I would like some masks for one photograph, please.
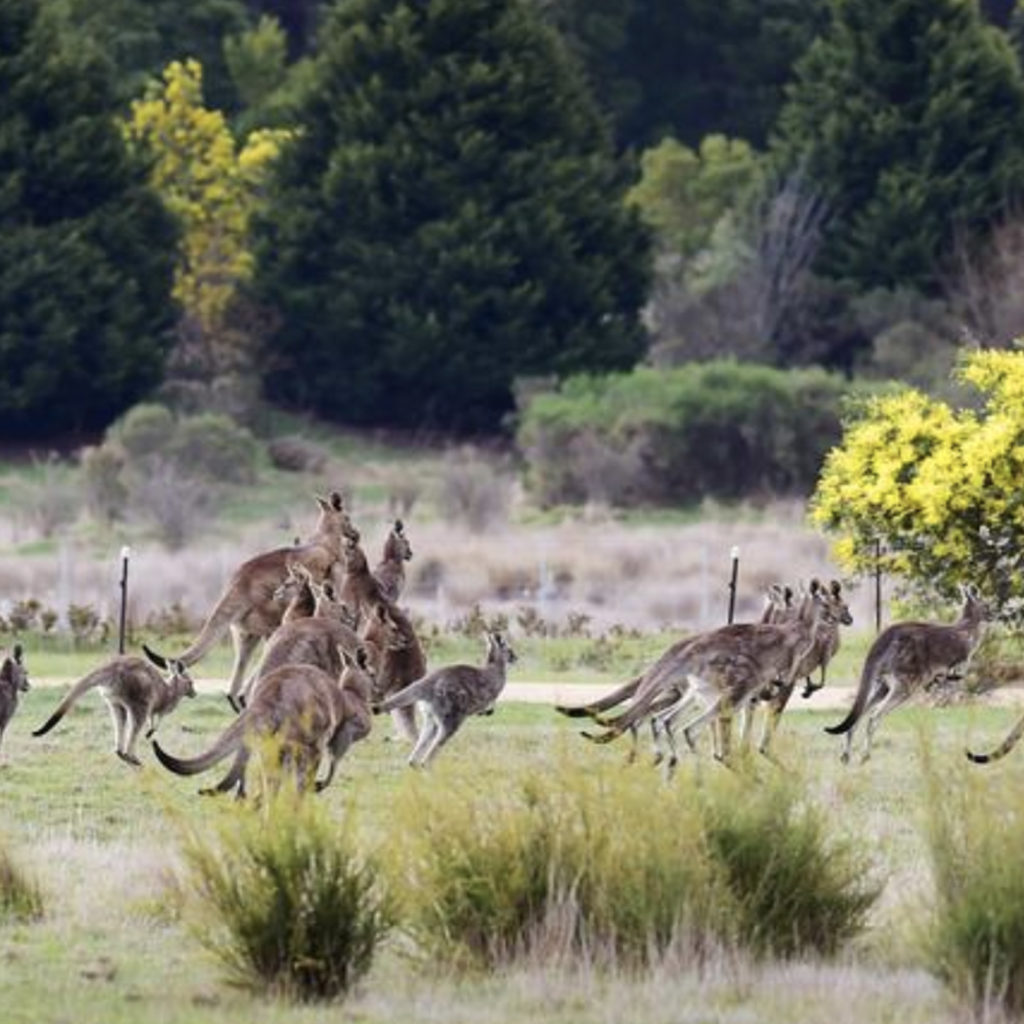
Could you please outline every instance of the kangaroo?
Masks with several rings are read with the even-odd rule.
[[[972,587],[961,587],[963,605],[960,618],[952,624],[909,621],[891,624],[873,642],[866,657],[853,705],[842,722],[826,728],[826,732],[835,735],[846,734],[841,760],[847,764],[851,755],[854,732],[862,717],[867,715],[866,736],[861,761],[869,760],[874,733],[881,719],[916,693],[941,678],[956,679],[962,678],[980,641],[990,610]]]
[[[274,599],[275,588],[284,581],[292,565],[303,565],[317,581],[324,579],[343,555],[343,539],[355,533],[338,492],[332,492],[327,500],[318,496],[319,516],[313,536],[306,543],[273,549],[249,559],[236,569],[215,606],[190,646],[177,658],[188,668],[203,658],[229,628],[234,644],[234,660],[228,687],[228,699],[234,709],[239,710],[238,696],[242,688],[247,667],[260,641],[267,637],[280,625],[285,609],[283,601]],[[153,652],[144,646],[147,657]]]
[[[212,787],[200,790],[203,795],[235,791],[238,799],[246,796],[245,778],[248,762],[260,742],[275,741],[278,745],[278,767],[293,770],[299,791],[324,788],[333,778],[335,763],[355,741],[367,735],[370,727],[369,702],[369,683],[362,666],[339,680],[313,665],[286,664],[265,676],[253,693],[251,703],[224,731],[208,750],[194,758],[179,758],[167,752],[154,739],[153,749],[158,761],[173,773],[186,776],[203,772],[230,755],[234,755],[232,766],[222,780]],[[317,787],[315,775],[324,756],[331,758],[327,779]]]
[[[759,753],[768,756],[770,744],[779,721],[795,689],[797,680],[802,678],[806,680],[802,696],[806,698],[824,685],[827,664],[839,648],[839,625],[852,625],[853,619],[842,593],[842,588],[839,580],[831,580],[827,590],[820,592],[828,606],[828,612],[817,617],[812,632],[812,641],[809,649],[797,664],[793,677],[788,681],[775,681],[762,701],[767,705],[758,748]],[[748,706],[745,710],[744,739],[748,731],[752,709]],[[811,674],[820,668],[821,682],[816,686],[811,685]]]
[[[145,658],[132,655],[117,655],[76,682],[44,724],[32,732],[32,736],[41,736],[49,732],[84,694],[97,686],[109,709],[114,728],[115,754],[129,765],[138,766],[142,763],[134,752],[139,733],[148,722],[147,738],[152,737],[161,719],[173,711],[183,697],[195,697],[194,684],[185,667],[178,659],[160,666],[167,672],[166,678]]]
[[[424,767],[450,739],[470,715],[490,713],[505,684],[507,665],[516,661],[516,655],[499,632],[487,632],[487,659],[483,668],[460,664],[437,669],[383,701],[374,704],[372,710],[377,714],[418,704],[423,712],[423,722],[415,746],[408,759],[409,766]]]
[[[387,601],[382,586],[370,570],[366,556],[361,546],[358,531],[354,531],[346,539],[340,564],[344,571],[344,575],[339,592],[341,601],[354,611],[359,623],[372,614],[375,607]]]
[[[362,630],[362,640],[369,652],[374,671],[374,700],[378,703],[425,676],[428,670],[425,654],[408,615],[392,603],[377,604],[375,611]],[[391,713],[393,724],[400,737],[410,742],[416,742],[418,734],[415,706],[405,705],[394,709]]]
[[[381,594],[390,602],[396,603],[404,588],[405,578],[404,562],[413,558],[413,552],[404,531],[404,525],[401,519],[396,519],[392,528],[385,542],[381,562],[373,569],[373,575],[379,586]]]
[[[281,625],[312,616],[315,612],[316,604],[311,575],[305,567],[298,563],[289,566],[285,578],[274,590],[272,596],[273,601],[284,605],[281,621]]]
[[[254,690],[265,676],[286,664],[309,664],[319,667],[335,679],[342,673],[344,652],[354,657],[362,645],[351,625],[352,620],[348,608],[337,600],[332,583],[317,584],[309,582],[316,601],[313,615],[284,623],[269,637],[264,655],[257,669],[247,682],[247,690],[240,696],[247,705]]]
[[[829,614],[821,585],[815,579],[810,587],[811,599],[801,616],[779,624],[756,623],[727,625],[682,642],[667,651],[638,688],[629,710],[614,718],[597,720],[608,728],[604,734],[586,736],[596,742],[609,742],[635,723],[652,714],[656,731],[667,740],[670,771],[677,762],[672,726],[674,719],[695,701],[701,705],[700,711],[683,726],[685,738],[692,747],[692,733],[709,719],[719,718],[715,757],[726,761],[729,755],[729,733],[733,711],[744,707],[776,680],[790,682],[800,661],[811,646],[813,626],[819,616]],[[675,698],[665,707],[665,700],[670,693]]]
[[[966,755],[969,760],[975,763],[981,764],[993,762],[1000,759],[1006,755],[1013,749],[1024,733],[1024,718],[1021,718],[1014,726],[1003,742],[996,748],[988,753],[980,754],[967,750]]]
[[[31,689],[27,670],[23,661],[23,650],[21,644],[16,643],[10,653],[3,652],[2,664],[0,662],[0,742],[2,742],[4,732],[17,709],[20,693],[27,692]]]

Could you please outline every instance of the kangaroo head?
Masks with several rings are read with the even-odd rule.
[[[287,574],[274,590],[272,596],[275,601],[289,602],[301,596],[302,592],[312,583],[312,577],[308,569],[300,563],[294,563],[288,566]]]
[[[847,626],[853,623],[852,615],[842,593],[842,586],[839,580],[832,579],[824,592],[824,600],[825,604],[823,616],[827,621]]]
[[[488,651],[487,659],[489,663],[495,663],[499,661],[509,664],[514,663],[517,659],[517,655],[499,631],[488,631],[487,635]]]
[[[166,681],[170,687],[185,696],[192,698],[196,696],[194,682],[183,662],[178,659],[170,659],[167,663],[168,676]]]
[[[404,525],[401,519],[397,519],[386,541],[384,555],[385,559],[400,561],[409,561],[413,556],[411,546],[404,532]]]
[[[994,609],[981,595],[977,587],[973,584],[961,584],[959,588],[963,603],[962,618],[975,622],[988,621],[995,617]]]
[[[21,644],[15,644],[10,654],[5,655],[0,670],[0,679],[8,684],[12,689],[22,692],[27,692],[31,689],[27,670],[23,663],[23,650]]]
[[[395,606],[385,602],[381,602],[376,605],[376,616],[385,629],[385,647],[390,650],[402,650],[413,646],[415,639],[411,624],[405,615]]]
[[[340,534],[347,537],[354,532],[358,540],[358,533],[349,518],[340,492],[333,490],[327,498],[317,495],[316,500],[320,511],[315,533],[322,535],[331,535],[336,536]]]

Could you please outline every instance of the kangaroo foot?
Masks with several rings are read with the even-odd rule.
[[[116,751],[118,757],[129,764],[136,767],[140,767],[142,763],[136,755],[125,752]]]
[[[233,695],[229,693],[226,697],[233,711],[237,714],[241,713],[242,707]]]
[[[823,688],[824,684],[822,683],[815,683],[808,681],[803,688],[801,696],[805,699],[809,698],[814,693]]]

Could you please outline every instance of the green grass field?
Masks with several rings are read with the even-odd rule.
[[[775,772],[797,773],[811,797],[827,808],[839,832],[863,843],[885,888],[868,933],[836,963],[751,964],[728,957],[702,969],[672,964],[644,976],[553,970],[540,964],[486,977],[456,977],[409,962],[395,942],[342,1009],[291,1007],[259,1000],[225,986],[215,965],[174,913],[173,879],[183,830],[219,816],[218,802],[195,795],[198,780],[169,776],[144,749],[144,768],[133,770],[113,757],[108,716],[98,696],[92,693],[47,736],[33,739],[29,731],[46,718],[60,691],[40,686],[27,695],[5,739],[0,781],[3,798],[0,837],[43,887],[46,915],[39,923],[0,925],[0,1015],[6,1024],[67,1020],[113,1024],[350,1020],[355,1021],[608,1021],[954,1021],[959,1011],[919,966],[913,934],[929,901],[930,879],[921,824],[920,742],[927,736],[938,760],[954,774],[966,770],[963,745],[988,746],[1005,732],[1017,712],[981,706],[906,709],[887,720],[880,730],[876,756],[868,765],[843,768],[837,760],[839,741],[821,731],[835,716],[798,711],[787,718],[778,737],[779,766],[758,758],[749,770],[751,786]],[[504,704],[492,718],[470,721],[431,770],[441,786],[448,773],[471,776],[480,792],[499,789],[510,774],[527,765],[572,763],[658,775],[647,763],[622,767],[625,744],[597,748],[578,738],[574,724],[540,705]],[[410,777],[402,745],[389,740],[390,725],[380,720],[374,733],[347,756],[332,789],[319,797],[337,817],[354,815],[369,843],[384,842],[403,824],[390,813],[392,798]],[[204,695],[185,703],[161,728],[161,742],[176,753],[197,753],[229,720],[230,713],[220,696]],[[704,759],[695,773],[686,767],[669,785],[698,785],[703,773],[728,770]],[[1012,757],[989,772],[1024,774]]]

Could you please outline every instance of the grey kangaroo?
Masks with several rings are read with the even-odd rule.
[[[417,704],[423,713],[423,721],[416,744],[407,761],[413,767],[424,767],[451,738],[470,715],[490,713],[505,684],[507,665],[516,661],[516,655],[500,633],[488,631],[486,660],[483,667],[458,664],[437,669],[382,702],[375,704],[372,709],[376,715]]]
[[[21,644],[15,644],[10,653],[3,652],[0,668],[0,743],[7,727],[17,708],[20,694],[31,690],[28,673],[23,661],[23,650]]]
[[[981,639],[985,623],[991,613],[973,587],[961,587],[963,605],[960,618],[952,624],[910,621],[894,623],[878,635],[868,651],[853,704],[847,716],[837,725],[826,727],[827,733],[846,736],[840,760],[849,762],[855,730],[863,717],[868,717],[862,761],[870,757],[873,736],[882,718],[901,705],[915,693],[942,678],[957,680],[963,678],[971,658]]]
[[[160,720],[176,708],[182,697],[195,697],[194,683],[181,661],[163,662],[162,667],[167,673],[166,677],[144,658],[132,655],[117,655],[76,682],[65,696],[47,721],[33,732],[33,736],[41,736],[50,731],[85,693],[97,687],[109,709],[114,729],[115,754],[133,767],[142,764],[134,751],[139,733],[148,724],[147,738],[154,734]]]
[[[397,602],[404,588],[405,580],[405,572],[404,563],[413,557],[412,549],[404,531],[404,525],[401,519],[396,519],[385,543],[380,563],[373,569],[373,575],[377,581],[382,595],[390,602]]]

